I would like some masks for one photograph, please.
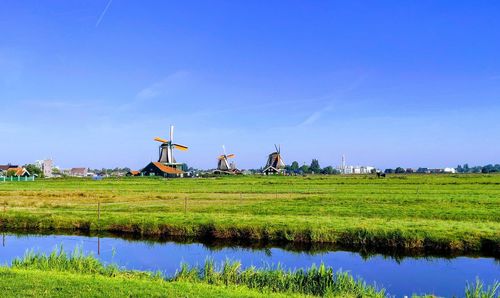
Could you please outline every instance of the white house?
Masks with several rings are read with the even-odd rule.
[[[449,173],[454,174],[456,173],[456,169],[454,168],[444,168],[443,172],[445,173]]]

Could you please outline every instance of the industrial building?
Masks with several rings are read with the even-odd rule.
[[[337,167],[337,170],[342,174],[371,174],[376,172],[376,168],[371,166],[358,166],[360,165],[354,166],[350,165],[346,165],[346,160],[345,155],[342,155],[341,165]]]

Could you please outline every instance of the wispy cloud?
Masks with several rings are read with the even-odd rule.
[[[167,95],[173,92],[179,88],[185,81],[188,76],[189,78],[189,72],[183,70],[179,70],[156,82],[149,85],[141,90],[135,95],[134,99],[130,101],[125,103],[119,107],[119,110],[129,110],[135,107],[148,101],[158,97]]]
[[[300,122],[299,126],[305,126],[310,125],[314,123],[320,119],[325,113],[330,111],[333,109],[333,105],[331,102],[330,104],[323,108],[314,112],[309,116],[301,123]]]
[[[112,0],[109,0],[106,6],[102,12],[100,16],[95,25],[96,29],[98,27],[106,14],[112,2]]]
[[[342,90],[336,94],[331,94],[321,97],[323,100],[333,98],[326,105],[312,113],[297,126],[301,127],[311,125],[319,120],[328,112],[332,111],[334,107],[335,101],[339,98],[358,88],[360,84],[364,81],[366,75],[362,75],[355,80],[344,90]]]
[[[190,74],[186,71],[181,70],[174,73],[159,81],[154,83],[138,92],[136,96],[137,99],[148,99],[156,97],[167,93],[177,84],[183,79],[187,77]]]

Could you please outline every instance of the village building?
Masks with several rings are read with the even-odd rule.
[[[184,173],[183,171],[176,168],[165,165],[163,163],[159,162],[150,162],[146,167],[141,170],[140,175],[145,176],[156,176],[168,178],[183,177]]]
[[[69,170],[69,175],[75,177],[86,177],[88,174],[88,169],[86,168],[73,168]]]
[[[54,167],[53,166],[53,162],[51,159],[48,159],[44,160],[39,160],[35,162],[35,164],[38,168],[42,170],[43,174],[43,176],[49,178],[53,176],[53,174],[52,172]]]
[[[444,168],[443,171],[445,173],[454,174],[456,173],[456,169],[455,168],[447,167],[448,168]]]
[[[5,172],[10,169],[13,168],[17,168],[20,166],[16,165],[8,164],[6,165],[0,165],[0,173]]]
[[[132,170],[128,172],[127,171],[126,176],[140,176],[141,174],[141,172],[136,170]]]
[[[31,175],[28,171],[28,170],[23,167],[17,167],[15,168],[10,168],[5,172],[7,172],[7,176],[22,177],[30,177]]]

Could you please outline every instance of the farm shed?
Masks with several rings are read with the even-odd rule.
[[[7,170],[7,174],[8,176],[23,177],[28,177],[32,175],[26,170],[27,169],[20,167],[16,167],[18,168],[10,168]]]
[[[126,176],[140,176],[141,174],[141,172],[140,171],[132,170],[128,172],[127,171]]]
[[[184,173],[184,172],[178,169],[168,166],[165,165],[159,162],[150,162],[145,168],[141,170],[141,174],[144,176],[157,176],[164,177],[168,178],[183,177]]]

